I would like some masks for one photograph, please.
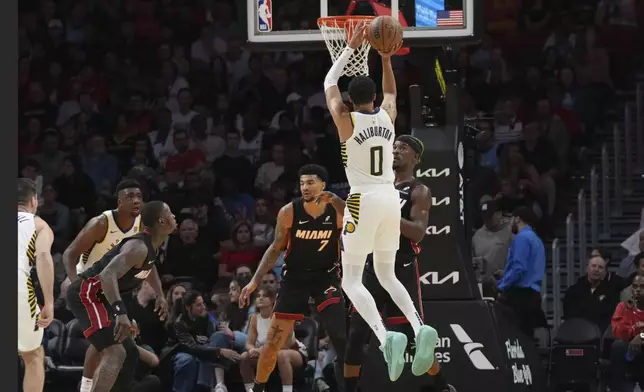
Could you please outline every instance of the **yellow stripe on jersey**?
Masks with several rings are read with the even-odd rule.
[[[346,169],[347,165],[348,158],[346,142],[342,142],[341,145],[341,156],[343,165]]]
[[[31,318],[34,319],[36,315],[37,309],[37,300],[31,277],[28,277],[27,281],[28,295],[28,301],[30,309]]]
[[[30,266],[34,266],[36,261],[35,258],[36,246],[35,248],[36,242],[37,232],[34,232],[31,238],[26,251],[27,256],[29,263]]]
[[[346,204],[348,210],[353,220],[355,225],[358,225],[359,221],[360,208],[360,204],[361,194],[359,193],[355,193],[349,195],[347,199]]]

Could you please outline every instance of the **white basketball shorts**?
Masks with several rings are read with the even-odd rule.
[[[399,193],[392,185],[374,185],[367,188],[353,189],[347,199],[343,220],[342,243],[344,252],[351,254],[368,254],[374,251],[395,251],[399,250],[400,224],[401,214]]]
[[[32,289],[27,292],[18,292],[18,352],[27,352],[32,351],[41,346],[43,337],[43,328],[37,327],[36,323],[40,310],[38,306],[35,294]]]

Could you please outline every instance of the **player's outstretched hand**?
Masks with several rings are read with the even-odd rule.
[[[114,330],[114,337],[117,342],[122,342],[133,334],[132,325],[127,315],[122,314],[116,317],[116,322]]]
[[[350,41],[349,40],[348,46],[353,49],[356,49],[362,45],[366,38],[368,24],[363,21],[360,21],[353,30],[353,34]]]
[[[256,290],[257,286],[257,282],[253,279],[243,288],[240,294],[238,302],[239,302],[239,307],[242,308],[248,305],[250,305],[250,297],[252,293]]]
[[[50,325],[54,318],[54,309],[53,304],[47,304],[42,308],[37,320],[37,323],[38,327],[42,328],[46,328]]]
[[[402,46],[402,41],[389,50],[385,52],[383,52],[379,51],[380,56],[384,58],[389,58],[399,51]]]
[[[320,193],[316,200],[317,204],[322,203],[326,204],[331,203],[332,199],[337,196],[333,193],[328,191],[322,191],[324,192]]]
[[[165,321],[167,317],[168,311],[168,304],[165,298],[161,296],[156,297],[155,306],[155,311],[159,316],[160,321]]]

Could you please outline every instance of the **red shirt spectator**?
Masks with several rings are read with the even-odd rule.
[[[167,158],[165,167],[167,172],[179,172],[186,173],[184,172],[197,169],[206,162],[205,156],[201,150],[197,149],[193,150],[189,149],[189,141],[187,132],[184,130],[175,130],[173,137],[174,146],[177,151],[177,153]]]
[[[245,265],[254,269],[262,256],[262,250],[254,244],[253,232],[251,224],[245,221],[240,221],[233,227],[231,235],[232,247],[222,249],[219,265],[219,277],[232,277],[238,266]]]
[[[243,265],[250,266],[254,268],[258,263],[262,255],[261,249],[253,247],[246,249],[222,249],[220,261],[220,269],[223,265],[224,271],[232,275],[238,267]]]
[[[614,336],[618,339],[624,341],[630,341],[639,333],[644,333],[644,310],[641,308],[644,307],[644,276],[636,276],[632,285],[634,294],[632,299],[625,301],[619,303],[612,318],[612,331]]]

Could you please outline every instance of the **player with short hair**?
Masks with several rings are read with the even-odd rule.
[[[54,268],[51,253],[51,248],[54,238],[53,232],[47,223],[36,215],[38,204],[37,186],[35,182],[26,178],[19,178],[17,186],[18,200],[17,206],[18,254],[18,352],[25,364],[25,372],[23,382],[23,392],[42,392],[45,379],[44,352],[42,345],[43,331],[52,321],[54,317],[54,297],[53,293],[54,277]],[[44,307],[39,309],[35,292],[30,273],[35,265],[44,300]]]
[[[427,372],[434,362],[434,350],[438,338],[436,330],[424,324],[408,292],[395,275],[395,260],[399,245],[401,211],[399,204],[399,193],[394,186],[393,149],[395,134],[394,124],[396,117],[396,86],[390,58],[400,48],[401,42],[386,53],[381,52],[383,72],[382,82],[383,100],[379,108],[374,106],[375,94],[375,83],[367,76],[358,76],[352,79],[349,85],[349,96],[354,111],[350,111],[343,102],[337,83],[349,59],[365,39],[366,24],[362,23],[357,26],[353,36],[326,76],[324,85],[327,104],[337,128],[342,146],[342,157],[351,190],[346,202],[342,238],[343,250],[342,257],[343,277],[342,286],[353,305],[378,337],[387,364],[390,380],[395,381],[403,371],[407,339],[404,333],[387,331],[373,297],[361,282],[367,255],[373,252],[373,262],[375,273],[380,283],[410,323],[414,331],[416,349],[412,366],[413,375],[421,375]]]
[[[393,152],[394,156],[393,165],[396,177],[395,186],[399,193],[401,214],[400,226],[401,232],[399,249],[396,255],[395,274],[406,288],[416,307],[422,316],[422,299],[420,293],[420,278],[417,258],[421,250],[420,243],[424,237],[428,222],[428,215],[431,204],[431,190],[412,175],[424,152],[424,145],[419,139],[409,135],[402,135],[396,139]],[[371,332],[368,325],[358,313],[352,311],[344,364],[345,384],[345,392],[356,392],[361,367],[364,361],[364,345],[369,343]],[[379,282],[374,269],[372,255],[368,256],[362,282],[373,296],[380,310],[386,317],[386,323],[390,328],[406,334],[409,338],[413,338],[413,331],[408,321]],[[444,380],[438,361],[434,362],[428,373],[435,377],[434,384],[435,390],[439,392],[454,391]],[[413,357],[414,351],[408,346],[407,352]]]
[[[158,250],[176,228],[176,219],[167,205],[160,201],[151,201],[142,208],[141,217],[145,230],[130,237],[125,238],[91,267],[80,274],[78,279],[71,283],[67,292],[67,304],[84,330],[85,336],[101,354],[100,364],[95,372],[91,392],[109,392],[114,385],[115,391],[126,390],[132,380],[139,353],[132,337],[134,330],[133,325],[128,317],[123,298],[140,287],[143,280],[147,281],[153,289],[156,295],[155,309],[163,321],[167,312],[167,306],[158,272],[155,266]]]
[[[126,179],[116,185],[117,206],[116,210],[109,210],[89,220],[85,226],[65,251],[62,259],[67,275],[71,282],[76,280],[77,274],[81,273],[93,265],[99,260],[111,249],[124,239],[140,232],[141,228],[140,212],[142,201],[142,193],[140,184],[136,180]],[[92,387],[93,375],[100,361],[100,355],[94,346],[90,344],[85,355],[82,379],[80,388],[80,392],[89,392]]]
[[[317,165],[309,164],[302,167],[299,172],[301,196],[285,206],[278,212],[275,237],[262,259],[251,282],[242,290],[239,301],[240,308],[248,303],[250,295],[258,286],[264,277],[273,267],[282,250],[286,249],[285,261],[274,311],[265,344],[259,357],[254,385],[247,385],[247,391],[264,392],[266,382],[274,369],[279,351],[293,333],[295,322],[301,320],[309,308],[309,298],[313,298],[338,357],[343,358],[346,339],[345,308],[340,288],[341,284],[338,261],[340,254],[339,247],[340,231],[342,227],[342,207],[338,208],[338,201],[343,206],[343,201],[331,193],[324,191],[328,177],[326,169]],[[342,379],[342,364],[339,360],[336,365],[336,378]],[[283,392],[292,392],[292,386],[283,386]]]

